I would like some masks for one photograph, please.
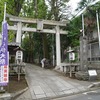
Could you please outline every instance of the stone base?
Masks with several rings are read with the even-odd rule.
[[[55,69],[56,70],[60,70],[60,67],[56,66]]]
[[[85,80],[83,81],[89,80],[89,77],[88,72],[80,71],[75,73],[75,77],[80,80]]]
[[[2,99],[7,100],[11,100],[11,95],[8,93],[0,93],[0,100]]]
[[[97,76],[89,76],[89,81],[96,81],[97,80]]]
[[[0,86],[0,93],[5,93],[5,90],[3,86]]]
[[[5,93],[5,90],[0,90],[0,94],[3,93]]]

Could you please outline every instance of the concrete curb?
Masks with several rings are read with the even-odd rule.
[[[89,88],[91,87],[87,87],[87,89],[85,90],[73,93],[67,94],[61,95],[63,96],[52,97],[48,99],[44,99],[47,100],[52,100],[50,99],[55,100],[57,100],[57,98],[65,97],[78,94],[86,92],[92,91],[100,89],[100,87],[98,88],[99,87],[94,88],[96,87],[92,88],[93,87]],[[100,82],[98,82],[96,83],[92,83],[97,85],[98,83],[100,85],[99,83],[100,83]]]
[[[28,87],[26,87],[26,88],[17,92],[11,94],[11,98],[13,98],[23,93],[28,90]]]
[[[92,88],[100,87],[100,82],[96,82],[88,86],[89,89]]]
[[[0,100],[4,99],[9,100],[11,99],[11,94],[9,93],[4,93],[0,94]]]

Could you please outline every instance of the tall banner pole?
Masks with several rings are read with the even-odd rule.
[[[8,61],[8,32],[7,28],[6,15],[6,4],[5,2],[4,13],[4,17],[2,25],[2,42],[0,48],[0,84],[1,90],[3,90],[3,86],[7,86],[9,79],[9,74]]]
[[[5,1],[4,8],[4,17],[3,21],[5,22],[6,18],[6,3]]]
[[[96,9],[96,13],[97,25],[98,34],[99,46],[99,51],[100,49],[100,33],[99,24],[99,20],[98,11]]]

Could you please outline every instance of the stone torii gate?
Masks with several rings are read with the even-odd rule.
[[[17,31],[16,38],[16,42],[19,43],[19,47],[21,43],[21,36],[23,31],[32,32],[48,33],[56,34],[56,65],[57,67],[55,68],[59,68],[61,65],[61,58],[60,43],[60,34],[67,34],[67,31],[64,31],[60,29],[60,27],[65,26],[66,26],[67,22],[56,21],[48,20],[36,19],[30,18],[26,18],[18,17],[7,14],[6,13],[6,17],[8,17],[10,21],[15,22],[13,23],[17,23],[17,25],[13,25],[13,26],[8,25],[8,30],[13,30]],[[38,27],[34,28],[23,26],[23,24],[36,24],[37,26]],[[54,27],[51,29],[47,29],[45,28],[44,30],[44,26],[47,25]]]

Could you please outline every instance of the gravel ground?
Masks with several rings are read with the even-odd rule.
[[[26,88],[27,86],[28,88],[27,83],[25,79],[25,76],[21,76],[21,77],[20,81],[17,80],[17,76],[10,76],[9,81],[9,82],[8,86],[4,87],[7,92],[10,93],[14,93],[21,90]]]

